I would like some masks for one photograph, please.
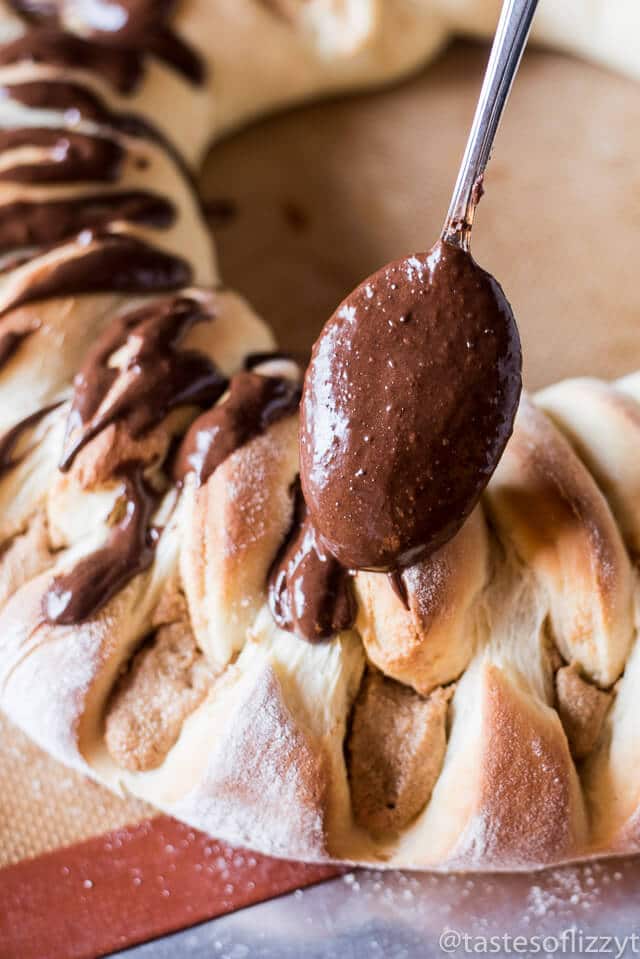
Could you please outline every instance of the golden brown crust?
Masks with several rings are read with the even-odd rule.
[[[482,509],[478,507],[453,539],[429,558],[403,572],[403,585],[406,592],[408,609],[386,575],[361,571],[357,574],[355,582],[359,603],[357,625],[369,658],[383,672],[425,694],[439,685],[451,682],[463,671],[472,656],[477,638],[480,596],[489,578],[490,567],[488,535]]]
[[[392,862],[415,867],[475,870],[532,869],[582,855],[587,843],[587,822],[579,781],[570,755],[565,735],[556,712],[523,686],[521,678],[506,665],[497,666],[489,650],[483,650],[476,657],[458,684],[450,707],[451,725],[443,768],[426,808],[403,834],[393,852]]]
[[[579,784],[562,728],[555,712],[523,689],[515,677],[482,657],[460,683],[453,704],[453,723],[443,770],[423,819],[407,836],[400,851],[402,857],[456,869],[530,869],[573,858],[583,850],[587,837],[586,818]]]
[[[556,643],[565,660],[578,662],[587,675],[603,686],[612,685],[621,673],[633,639],[633,580],[631,567],[620,533],[606,501],[591,476],[563,437],[529,399],[524,396],[516,421],[514,433],[487,490],[489,507],[500,536],[514,547],[522,562],[534,572],[548,595],[550,626]]]
[[[275,424],[266,434],[255,439],[232,454],[213,474],[203,487],[197,489],[189,480],[185,493],[185,501],[181,524],[182,546],[180,554],[180,569],[195,634],[202,649],[216,666],[223,667],[244,645],[248,631],[265,599],[268,572],[290,526],[293,512],[292,484],[298,472],[297,431],[297,415]]]
[[[526,694],[501,670],[490,665],[486,670],[483,688],[483,713],[487,724],[479,765],[482,770],[474,815],[459,848],[463,861],[470,857],[478,864],[485,860],[500,868],[538,867],[574,857],[583,849],[588,834],[580,786],[558,718],[554,711]]]
[[[628,547],[635,556],[640,556],[640,473],[629,451],[640,444],[640,405],[634,397],[615,385],[592,379],[584,378],[565,381],[548,388],[537,395],[536,401],[551,417],[560,430],[565,434],[607,498]]]
[[[237,688],[225,702],[224,724],[213,741],[201,778],[189,792],[169,807],[173,814],[215,834],[223,830],[230,841],[272,851],[276,855],[291,856],[313,860],[329,858],[326,831],[326,819],[328,811],[329,770],[325,754],[290,710],[280,681],[271,665],[257,663],[237,681]]]
[[[640,643],[636,641],[622,677],[616,685],[612,704],[604,720],[603,729],[596,748],[586,758],[581,772],[592,824],[592,842],[595,853],[631,853],[640,850],[640,768],[637,762],[637,745],[640,740],[640,714],[637,707],[640,694]]]

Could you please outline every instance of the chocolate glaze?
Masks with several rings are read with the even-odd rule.
[[[118,317],[96,344],[75,382],[62,468],[69,468],[81,447],[112,422],[124,426],[134,438],[155,425],[175,407],[183,405],[208,406],[219,398],[227,382],[204,354],[179,347],[192,324],[211,317],[199,301],[188,297],[174,297]],[[34,274],[27,285],[2,312],[42,299],[96,292],[149,293],[178,289],[192,281],[189,263],[130,235],[109,235],[107,228],[117,219],[161,228],[170,226],[176,216],[172,203],[143,191],[60,198],[37,204],[22,201],[0,207],[0,247],[6,252],[18,250],[11,267],[77,236],[76,254]],[[12,5],[31,25],[23,37],[0,48],[0,66],[28,61],[95,73],[124,95],[134,91],[142,79],[146,55],[158,57],[196,84],[204,79],[201,60],[168,25],[175,6],[173,0],[74,0],[73,12],[88,33],[82,38],[64,32],[66,0],[12,0]],[[145,481],[141,462],[117,467],[125,490],[105,546],[82,560],[69,572],[56,577],[44,599],[43,612],[49,623],[72,624],[89,618],[133,577],[151,564],[156,535],[149,525],[158,497]],[[73,129],[29,128],[0,130],[0,149],[40,148],[49,154],[37,163],[17,163],[0,174],[0,179],[27,183],[110,182],[119,176],[125,149],[108,133],[98,136]],[[81,118],[130,136],[154,137],[177,155],[161,135],[137,115],[115,113],[95,92],[71,80],[21,82],[2,89],[2,94],[32,109],[57,110],[71,126]],[[0,441],[0,470],[15,465],[14,450],[23,432],[47,413],[47,408],[21,422]],[[28,333],[9,331],[0,338],[0,362],[6,362]],[[108,367],[110,356],[126,343],[129,349],[126,371]],[[123,376],[123,388],[104,410],[117,377]]]
[[[25,288],[1,311],[0,315],[25,304],[49,298],[100,292],[142,293],[165,292],[188,285],[192,277],[191,268],[187,262],[131,236],[102,236],[98,245],[89,248],[81,255],[66,259],[44,271],[34,274]]]
[[[117,221],[139,224],[159,229],[168,228],[175,222],[176,213],[173,204],[166,198],[144,191],[125,191],[112,193],[88,194],[63,199],[41,200],[35,202],[17,201],[0,207],[0,252],[8,252],[13,249],[36,248],[40,253],[86,230],[104,231],[111,224]]]
[[[129,91],[134,88],[142,73],[142,61],[145,55],[151,54],[169,65],[191,83],[198,84],[204,80],[204,68],[199,56],[172,28],[169,22],[176,5],[175,0],[73,0],[72,9],[74,19],[81,23],[90,43],[98,51],[111,50],[123,55],[131,61],[123,70],[125,77],[117,77],[119,89]],[[11,0],[12,7],[33,25],[65,29],[65,10],[72,5],[66,0],[44,1],[36,0]],[[110,72],[116,72],[115,64],[110,62]],[[95,69],[89,61],[88,67]]]
[[[146,40],[149,52],[172,67],[194,85],[201,85],[204,81],[206,75],[204,65],[198,54],[175,33],[166,26],[159,26],[150,32]],[[141,39],[145,41],[144,33]]]
[[[194,175],[187,165],[178,145],[174,144],[160,129],[138,114],[112,110],[96,92],[78,83],[47,79],[10,84],[0,88],[0,95],[14,100],[29,108],[36,109],[55,110],[64,114],[66,123],[72,126],[80,119],[87,120],[128,136],[150,140],[162,146],[170,155],[191,187],[195,198],[201,203]]]
[[[497,464],[512,429],[521,388],[521,349],[513,314],[499,284],[465,252],[441,241],[430,252],[390,264],[359,286],[340,306],[316,343],[305,381],[301,413],[301,473],[303,490],[312,517],[327,548],[347,567],[388,569],[412,563],[451,539],[473,508]]]
[[[22,458],[14,455],[15,448],[25,431],[30,430],[55,409],[62,405],[60,401],[36,411],[19,422],[0,438],[0,478],[7,472],[18,464]]]
[[[123,424],[132,437],[138,437],[158,423],[174,408],[187,405],[204,406],[215,402],[226,388],[226,380],[206,355],[198,351],[181,348],[181,343],[194,324],[211,320],[212,316],[198,300],[180,296],[164,299],[115,317],[90,351],[74,382],[74,394],[67,426],[61,470],[69,469],[78,453],[93,437],[113,423]],[[130,351],[124,371],[109,365],[110,357],[127,343]],[[112,388],[122,376],[123,382],[114,399],[105,408],[105,401]]]
[[[119,477],[125,486],[120,520],[110,530],[105,546],[83,558],[69,572],[56,576],[43,598],[43,615],[48,622],[55,625],[74,625],[89,619],[135,576],[147,569],[152,563],[157,533],[148,526],[157,501],[157,495],[145,481],[142,464],[132,463],[120,470]]]
[[[244,359],[243,364],[245,370],[252,371],[263,364],[275,361],[282,361],[294,363],[305,369],[308,361],[288,351],[281,351],[271,350],[267,351],[252,352],[246,355]]]
[[[77,83],[46,79],[17,83],[0,87],[0,94],[19,103],[28,108],[62,112],[70,123],[80,119],[87,120],[119,131],[127,135],[156,140],[162,140],[161,136],[149,122],[135,114],[121,113],[111,110],[103,100],[93,91]]]
[[[312,643],[329,638],[339,631],[350,628],[355,621],[356,607],[349,573],[321,544],[307,510],[298,484],[296,484],[294,520],[291,531],[270,573],[268,591],[269,606],[274,619],[280,628],[296,633]]]
[[[241,371],[230,380],[228,398],[194,421],[179,448],[174,465],[174,479],[182,482],[187,474],[193,472],[199,485],[206,483],[215,470],[226,458],[253,438],[265,432],[271,424],[295,412],[299,404],[301,391],[300,384],[278,377],[264,376],[248,371]]]
[[[90,71],[100,76],[122,94],[133,93],[143,76],[143,58],[136,52],[102,44],[55,29],[35,27],[30,29],[23,35],[10,43],[0,46],[0,66],[15,64],[24,61],[64,68]]]
[[[176,295],[117,316],[94,345],[74,383],[74,394],[68,420],[61,470],[68,470],[80,450],[103,429],[114,423],[121,425],[135,438],[158,423],[173,409],[182,405],[209,405],[217,400],[226,387],[226,380],[205,355],[197,351],[180,348],[181,342],[195,323],[211,320],[214,316],[200,300]],[[152,561],[157,534],[149,525],[159,497],[144,479],[142,462],[117,467],[115,477],[124,481],[124,507],[120,519],[110,532],[105,546],[82,559],[71,571],[55,578],[43,601],[43,613],[48,621],[57,625],[71,625],[87,620],[136,575],[148,568]],[[127,344],[130,350],[124,372],[108,365],[112,354]],[[125,377],[123,387],[105,408],[105,401],[120,375]]]
[[[114,140],[73,131],[44,128],[27,127],[15,129],[0,129],[0,151],[7,151],[30,147],[47,151],[46,157],[27,163],[20,161],[0,171],[0,181],[36,183],[56,183],[74,180],[104,182],[110,182],[117,179],[124,156],[123,148]]]
[[[177,0],[74,0],[73,8],[94,38],[108,45],[114,45],[142,53],[149,52],[172,67],[193,84],[200,84],[204,78],[204,66],[198,54],[188,46],[172,28],[170,22],[177,5]],[[56,7],[62,9],[69,4],[69,0],[57,0]],[[115,26],[110,26],[114,21],[114,10],[118,13]],[[104,15],[108,9],[108,18]]]
[[[400,569],[395,569],[387,574],[391,586],[394,592],[401,601],[405,608],[405,609],[409,610],[409,605],[408,590]]]

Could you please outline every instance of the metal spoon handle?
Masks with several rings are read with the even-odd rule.
[[[505,0],[502,9],[474,118],[449,209],[442,232],[442,239],[468,250],[470,234],[476,206],[481,194],[481,180],[488,162],[493,142],[526,44],[534,14],[539,0]]]

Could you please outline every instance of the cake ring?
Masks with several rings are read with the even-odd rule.
[[[192,180],[208,145],[223,133],[282,104],[335,91],[372,86],[406,74],[436,54],[452,31],[487,32],[494,22],[486,3],[427,0],[12,0],[0,4],[0,634],[0,707],[52,756],[119,792],[130,793],[221,839],[280,857],[431,869],[512,870],[640,849],[638,576],[640,514],[640,372],[614,382],[572,379],[522,399],[512,438],[480,502],[451,541],[397,574],[345,570],[323,547],[306,512],[299,485],[298,414],[303,369],[278,350],[270,331],[241,296],[222,286]],[[541,6],[537,37],[637,74],[639,64],[628,38],[640,30],[640,10],[600,0],[601,31],[591,31],[583,3]],[[571,6],[571,37],[563,26]]]

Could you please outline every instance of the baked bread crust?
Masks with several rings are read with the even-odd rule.
[[[425,2],[216,0],[216,31],[211,31],[209,0],[183,0],[171,28],[204,62],[209,79],[198,86],[150,55],[136,88],[125,92],[98,71],[66,69],[50,57],[0,56],[3,128],[20,131],[0,161],[0,226],[7,258],[0,282],[0,707],[50,754],[117,790],[128,791],[221,838],[275,855],[417,868],[491,870],[522,869],[640,848],[640,773],[634,774],[640,668],[637,560],[640,542],[640,373],[613,384],[590,380],[568,381],[522,401],[512,439],[484,498],[454,539],[433,556],[405,571],[395,587],[384,574],[359,572],[354,579],[356,626],[314,644],[276,624],[269,605],[269,575],[296,521],[297,412],[289,407],[244,435],[208,472],[196,464],[178,477],[175,448],[210,410],[225,416],[238,374],[277,381],[293,397],[301,370],[274,354],[273,336],[241,297],[220,287],[207,231],[187,176],[214,135],[284,101],[389,79],[423,62],[442,45],[450,28],[440,7]],[[105,142],[120,162],[101,181],[41,172],[53,162],[48,130]],[[86,289],[62,280],[80,262],[95,264],[119,243],[144,261],[155,288]],[[71,620],[64,585],[79,567],[106,577],[102,599]],[[28,216],[71,201],[81,230],[44,238]],[[101,113],[70,118],[56,100],[42,101],[68,80],[101,102]],[[119,578],[116,542],[148,508],[134,571]],[[165,385],[193,362],[213,393],[166,392]],[[0,6],[1,52],[25,31],[25,21],[4,3]],[[57,28],[83,36],[82,5],[60,1]],[[573,45],[623,63],[625,45],[594,50],[592,34],[575,30]],[[486,10],[468,0],[465,25],[485,31]],[[165,322],[177,323],[159,355],[148,344]],[[158,197],[171,202],[145,219],[139,208]],[[560,24],[541,20],[540,35],[557,39]],[[142,116],[155,135],[121,119]],[[632,31],[607,7],[613,30]],[[97,227],[102,202],[117,211]],[[16,229],[20,210],[34,237]]]

